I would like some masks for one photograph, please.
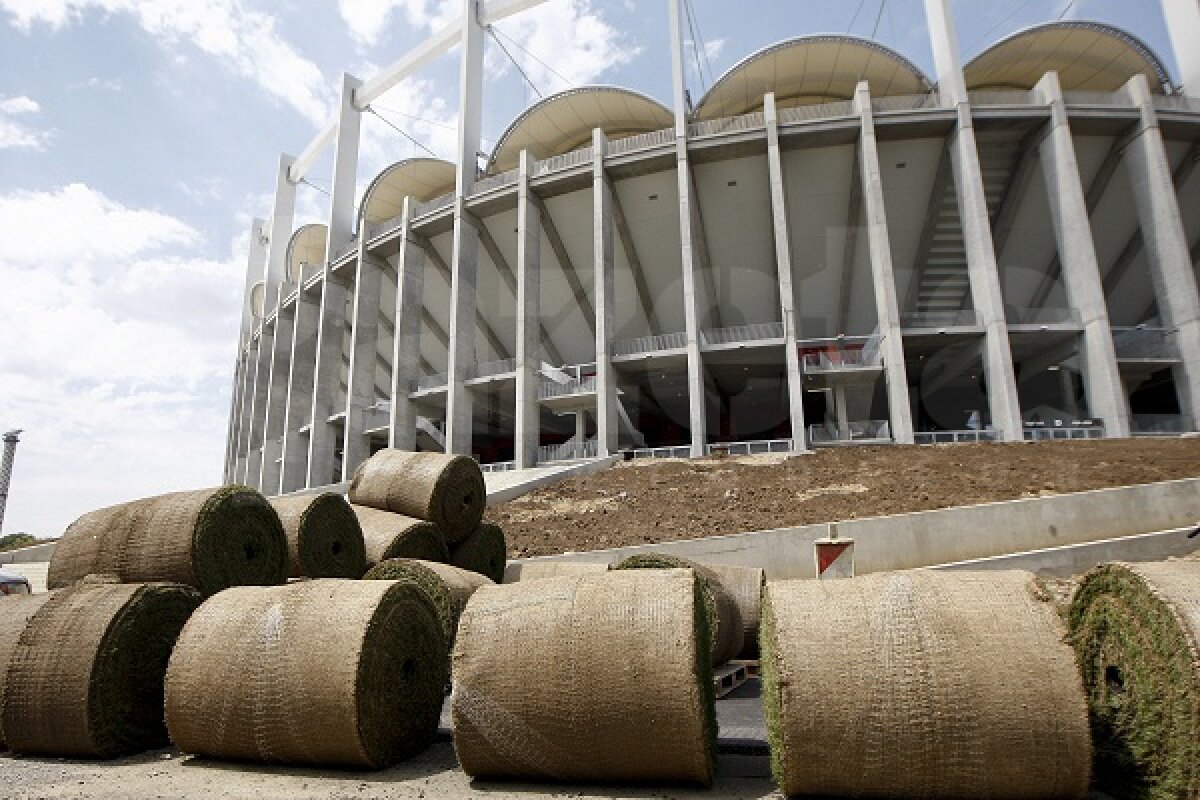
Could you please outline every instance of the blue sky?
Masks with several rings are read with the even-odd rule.
[[[268,216],[278,154],[300,152],[327,118],[343,70],[366,79],[413,47],[459,8],[459,0],[0,0],[0,430],[24,427],[3,531],[54,535],[88,509],[156,492],[216,484],[221,472],[248,225],[253,216]],[[661,0],[548,0],[542,7],[499,24],[502,40],[543,94],[587,82],[622,84],[670,100],[665,6]],[[690,66],[689,82],[694,98],[729,66],[762,46],[794,35],[840,31],[875,37],[933,73],[921,0],[741,0],[692,0],[704,54],[702,75]],[[1013,30],[1065,16],[1113,23],[1143,38],[1176,71],[1158,0],[957,0],[954,4],[963,51],[967,58]],[[454,134],[457,64],[451,54],[374,103],[381,114],[439,154],[449,155]],[[536,96],[494,43],[489,43],[484,135],[491,141]],[[370,115],[365,121],[359,184],[416,147]],[[298,222],[324,217],[326,197],[315,189],[301,187]],[[328,162],[310,172],[313,183],[328,187]]]

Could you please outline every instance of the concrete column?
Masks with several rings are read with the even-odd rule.
[[[277,330],[277,323],[267,323],[264,318],[261,324],[260,334],[254,345],[254,381],[251,399],[250,420],[245,473],[240,477],[240,482],[255,488],[259,488],[268,389],[269,383],[270,360],[273,349],[273,340]]]
[[[348,368],[343,447],[342,480],[350,480],[358,466],[370,456],[370,438],[366,433],[365,425],[367,410],[377,402],[375,377],[378,352],[380,320],[380,304],[385,265],[375,256],[366,252],[362,237],[360,237],[352,312],[350,363]]]
[[[309,450],[310,415],[312,410],[318,331],[321,319],[321,302],[319,297],[301,287],[298,291],[292,318],[292,340],[282,448],[282,466],[279,491],[285,493],[304,488],[306,484]]]
[[[326,272],[321,283],[321,321],[318,331],[306,487],[322,486],[334,482],[335,453],[339,438],[336,425],[328,421],[332,413],[343,409],[334,407],[341,374],[346,317],[347,286],[333,275],[329,266],[335,256],[353,237],[357,161],[361,130],[361,112],[353,105],[353,93],[362,84],[354,77],[343,74],[334,155],[330,211],[325,259]]]
[[[282,445],[286,413],[288,382],[293,341],[295,304],[284,305],[285,300],[293,287],[285,282],[280,285],[275,301],[276,316],[270,361],[266,417],[258,487],[266,494],[271,495],[278,493],[281,471]]]
[[[1180,72],[1180,80],[1184,93],[1191,97],[1200,97],[1200,49],[1197,45],[1200,41],[1200,0],[1162,0],[1162,6],[1168,32]]]
[[[254,324],[252,298],[253,286],[263,279],[266,266],[266,221],[257,218],[252,223],[248,248],[243,308],[237,356],[235,387],[232,404],[225,476],[225,482],[244,481],[246,452],[249,423],[249,399],[253,382],[254,362],[251,356],[251,336]]]
[[[839,438],[848,439],[849,435],[848,402],[847,404],[846,392],[844,383],[839,382],[834,387],[833,395],[836,415],[837,427],[839,434]]]
[[[1138,74],[1123,88],[1141,111],[1140,129],[1126,148],[1124,162],[1130,173],[1140,226],[1160,315],[1181,356],[1181,362],[1174,370],[1176,391],[1189,431],[1200,424],[1200,298],[1170,167],[1146,77]]]
[[[397,287],[395,313],[395,335],[393,344],[390,422],[390,447],[415,451],[417,435],[417,413],[410,396],[420,372],[420,343],[425,253],[415,241],[411,229],[412,197],[406,197],[403,201],[400,249],[397,264]]]
[[[614,336],[615,280],[614,274],[613,187],[605,173],[604,160],[607,149],[607,139],[603,131],[598,128],[593,131],[593,232],[595,319],[595,350],[597,373],[596,391],[597,455],[604,458],[618,452],[617,382],[612,361],[612,344]]]
[[[296,184],[290,178],[290,171],[295,161],[294,156],[282,154],[278,163],[276,184],[271,218],[269,222],[269,229],[266,233],[267,247],[265,283],[266,297],[273,302],[278,295],[279,287],[288,280],[287,272],[287,252],[295,220]]]
[[[1117,438],[1130,436],[1130,423],[1114,347],[1110,322],[1084,194],[1066,108],[1057,74],[1051,71],[1040,81],[1034,90],[1051,110],[1049,129],[1039,145],[1039,155],[1053,222],[1068,304],[1080,313],[1084,327],[1080,342],[1081,372],[1090,416],[1099,417],[1104,421],[1106,437]]]
[[[529,179],[532,163],[529,153],[523,150],[520,154],[517,189],[518,203],[518,232],[516,322],[516,391],[515,458],[517,470],[535,466],[540,438],[540,408],[537,395],[538,383],[538,368],[541,350],[540,305],[540,246],[542,233],[539,207],[533,200]]]
[[[764,114],[767,137],[767,153],[778,287],[784,336],[784,354],[787,379],[791,435],[794,451],[807,450],[803,400],[803,376],[800,364],[792,273],[792,261],[785,185],[778,131],[778,117],[774,93],[768,93],[764,98]]]
[[[925,6],[928,28],[934,60],[940,103],[946,107],[955,107],[968,101],[956,31],[951,14],[948,0],[925,0]]]
[[[475,362],[475,353],[479,235],[464,207],[464,199],[470,195],[476,179],[481,136],[482,98],[483,29],[478,20],[478,3],[474,0],[460,0],[463,16],[462,42],[460,49],[460,109],[457,136],[457,168],[451,282],[447,395],[446,452],[471,455],[473,432],[472,396],[465,384],[467,371]]]
[[[880,350],[883,357],[891,434],[897,443],[910,444],[914,442],[913,422],[909,401],[906,368],[886,209],[868,83],[864,80],[857,85],[854,102],[861,119],[858,159],[864,204],[864,218],[868,240],[879,333],[881,338]]]
[[[583,453],[583,448],[586,442],[587,424],[587,413],[585,409],[581,409],[575,413],[575,457],[581,457]]]

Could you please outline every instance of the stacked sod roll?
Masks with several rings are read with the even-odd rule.
[[[279,516],[288,541],[289,559],[289,577],[330,578],[360,578],[367,568],[363,533],[355,513],[341,495],[327,492],[314,495],[269,498],[269,503]]]
[[[758,654],[758,636],[761,611],[762,595],[766,585],[765,570],[758,568],[710,564],[706,565],[716,576],[737,605],[743,628],[743,641],[740,655],[745,658],[756,658]]]
[[[462,617],[454,653],[455,690],[452,699],[455,747],[462,769],[472,777],[595,783],[632,782],[710,784],[713,773],[716,730],[708,626],[700,581],[691,570],[628,570],[483,587],[472,596]]]
[[[699,576],[703,592],[705,613],[709,616],[709,627],[712,633],[711,662],[713,666],[720,666],[739,654],[743,647],[743,624],[737,603],[721,583],[717,575],[705,566],[674,556],[662,554],[639,554],[624,559],[615,566],[614,570],[645,569],[692,569]]]
[[[3,711],[7,670],[14,650],[28,622],[52,595],[43,593],[41,594],[7,596],[0,604],[0,750],[6,749],[3,725]]]
[[[356,470],[349,489],[350,502],[433,522],[451,546],[463,541],[477,530],[486,502],[486,490],[482,473],[477,463],[469,457],[432,453],[384,449],[375,453]]]
[[[409,582],[318,579],[277,587],[244,587],[227,590],[207,600],[188,622],[171,657],[166,679],[166,722],[173,743],[184,752],[225,759],[382,769],[427,747],[436,733],[447,675],[443,626],[426,592]]]
[[[217,488],[167,494],[89,512],[71,524],[57,544],[49,566],[48,587],[63,588],[89,574],[111,574],[125,582],[167,581],[191,585],[207,596],[233,585],[282,584],[288,573],[288,544],[280,519],[262,494],[246,486],[226,486]]]
[[[507,560],[507,549],[506,538],[501,528],[497,525],[485,522],[480,524],[474,533],[458,544],[454,546],[450,553],[449,563],[462,569],[472,571],[485,576],[493,582],[499,583],[503,581]]]
[[[444,538],[435,524],[424,520],[366,506],[351,505],[360,524],[365,546],[365,559],[368,569],[389,559],[404,558],[443,562],[448,561],[449,553]]]
[[[169,656],[181,628],[202,599],[194,589],[176,583],[122,584],[86,580],[52,595],[26,624],[9,658],[0,716],[8,747],[17,754],[111,758],[163,746],[168,742],[163,720],[163,678]]]
[[[503,582],[508,583],[519,581],[539,580],[547,578],[606,572],[611,568],[606,563],[565,562],[563,561],[528,561],[509,565],[506,569]]]
[[[428,593],[443,626],[448,648],[453,648],[459,619],[471,595],[480,588],[493,583],[490,579],[481,574],[442,563],[412,559],[391,559],[379,563],[363,576],[365,580],[400,580],[413,582]]]
[[[773,773],[784,795],[916,798],[1079,798],[1086,794],[1090,778],[1091,749],[1085,696],[1061,618],[1027,572],[960,573],[918,570],[838,580],[770,582],[766,587],[761,632],[763,697]]]
[[[1114,796],[1158,800],[1193,800],[1200,796],[1200,560],[1177,560],[1157,563],[1100,565],[1086,575],[1076,593],[1068,615],[1071,635],[1087,691],[1096,751],[1097,783]]]

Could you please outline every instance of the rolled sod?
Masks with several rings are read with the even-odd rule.
[[[72,523],[57,544],[49,566],[48,587],[65,587],[89,574],[114,574],[123,582],[169,581],[193,586],[207,596],[233,585],[264,585],[284,583],[288,570],[288,544],[280,519],[262,494],[246,486],[226,486],[218,488],[167,494],[89,512]]]
[[[454,691],[452,698],[455,749],[464,772],[478,778],[513,778],[575,783],[680,783],[709,785],[713,776],[716,730],[707,623],[698,577],[688,570],[625,570],[484,587],[473,595],[462,617],[454,653]]]
[[[464,540],[476,530],[482,518],[486,501],[486,490],[482,473],[477,463],[469,457],[426,452],[412,452],[385,448],[377,452],[359,467],[353,477],[349,491],[349,502],[434,522],[450,546]]]
[[[288,540],[290,572],[288,577],[335,578],[360,578],[366,570],[366,557],[362,529],[354,512],[342,496],[334,493],[322,493],[315,495],[270,498],[269,502],[279,516]]]
[[[196,590],[176,583],[121,584],[86,581],[53,594],[27,623],[11,655],[2,706],[3,727],[9,748],[17,754],[111,758],[167,745],[167,737],[163,719],[163,681],[168,658],[179,632],[202,598]]]
[[[784,795],[914,798],[1081,798],[1089,788],[1091,750],[1085,695],[1061,618],[1027,572],[958,573],[918,570],[835,580],[799,580],[767,583],[760,634],[763,701],[774,776]]]
[[[503,581],[507,560],[507,541],[502,529],[497,525],[490,523],[483,523],[472,535],[451,550],[449,563],[462,569],[478,573],[487,577],[491,582],[499,583]]]
[[[447,676],[444,634],[436,612],[425,591],[409,582],[315,579],[280,587],[231,589],[207,600],[183,630],[166,672],[166,722],[172,740],[181,751],[220,759],[380,769],[423,750],[436,734]]]
[[[405,580],[413,582],[428,592],[441,621],[449,649],[453,647],[459,619],[471,595],[478,589],[493,582],[483,575],[442,563],[410,559],[391,559],[379,563],[366,573],[364,580]]]
[[[737,605],[742,622],[743,631],[741,656],[745,658],[756,658],[758,654],[758,634],[762,596],[766,583],[765,573],[763,569],[737,566],[717,565],[706,565],[716,576]]]
[[[739,655],[743,647],[743,623],[737,603],[721,582],[718,576],[709,567],[681,558],[664,554],[649,553],[631,556],[618,563],[613,569],[617,570],[640,569],[692,569],[700,577],[703,590],[705,611],[709,616],[709,627],[713,633],[712,638],[711,664],[718,666]]]
[[[362,506],[351,505],[360,524],[363,535],[367,567],[370,568],[386,560],[398,558],[409,558],[429,561],[444,562],[449,559],[449,552],[443,537],[433,523],[400,514]]]
[[[1177,560],[1157,563],[1100,565],[1085,576],[1075,596],[1068,615],[1074,645],[1087,692],[1096,754],[1097,784],[1115,797],[1161,800],[1192,800],[1200,796],[1200,560]]]
[[[551,561],[529,561],[510,564],[505,568],[504,583],[510,583],[520,581],[539,580],[547,578],[606,572],[611,567],[606,563],[594,563]]]
[[[0,712],[3,710],[7,669],[14,650],[28,622],[52,595],[43,593],[39,594],[9,596],[0,601]],[[0,750],[6,749],[3,725],[3,714],[0,713]]]

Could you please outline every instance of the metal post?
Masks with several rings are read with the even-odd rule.
[[[17,429],[9,431],[3,435],[4,450],[0,466],[0,534],[3,530],[3,523],[15,456],[15,452],[21,430]]]

